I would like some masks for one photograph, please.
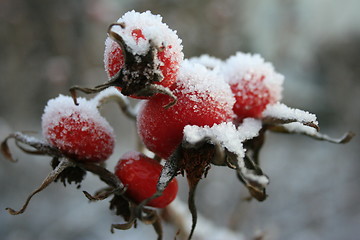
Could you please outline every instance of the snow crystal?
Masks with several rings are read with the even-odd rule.
[[[266,109],[263,111],[262,116],[265,117],[280,119],[286,120],[289,119],[296,120],[299,122],[311,122],[315,124],[318,124],[316,117],[317,116],[313,114],[299,109],[291,108],[282,103],[277,103],[272,105],[268,105]]]
[[[235,84],[242,80],[243,81],[248,81],[251,79],[260,79],[263,75],[264,79],[263,82],[269,90],[272,102],[276,102],[281,100],[282,96],[282,85],[284,80],[284,76],[276,72],[272,64],[268,62],[265,62],[263,58],[258,54],[249,54],[238,52],[236,54],[228,58],[222,66],[223,66],[221,71],[224,75],[226,80],[231,84]]]
[[[203,100],[210,97],[214,99],[211,100],[218,102],[219,108],[226,109],[231,109],[235,102],[235,99],[229,85],[225,81],[223,77],[208,69],[204,66],[200,64],[191,62],[187,60],[184,60],[180,67],[178,76],[176,84],[179,86],[175,91],[182,91],[183,94],[192,94],[192,100],[196,102],[205,101]]]
[[[211,70],[218,70],[221,66],[223,63],[223,61],[222,60],[212,56],[209,56],[208,54],[204,54],[198,57],[194,57],[187,59],[192,63],[197,63],[202,65]]]
[[[179,58],[179,63],[183,57],[182,52],[181,38],[180,40],[175,31],[171,30],[168,25],[162,22],[162,17],[159,15],[155,15],[148,11],[142,13],[136,12],[134,10],[126,13],[120,18],[116,21],[119,23],[124,23],[125,27],[124,29],[119,26],[115,26],[111,29],[113,31],[121,36],[125,42],[132,50],[136,54],[140,55],[144,55],[148,52],[150,45],[149,41],[151,38],[151,43],[158,47],[165,46],[171,46],[172,53],[181,53],[181,56],[174,56],[175,58]],[[133,33],[134,29],[140,29],[145,38],[134,38]],[[111,47],[110,42],[114,42],[111,40],[106,40],[106,46]]]

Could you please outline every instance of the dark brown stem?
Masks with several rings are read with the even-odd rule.
[[[196,189],[200,179],[194,178],[190,178],[188,177],[189,188],[188,205],[190,212],[192,216],[192,224],[190,233],[188,237],[189,240],[192,238],[194,231],[196,227],[197,221],[197,211],[195,201],[195,195]]]

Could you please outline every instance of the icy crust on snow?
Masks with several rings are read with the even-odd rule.
[[[257,81],[251,86],[251,82],[245,82],[253,79],[258,81],[263,75],[264,77],[263,84],[267,87],[270,93],[271,101],[274,103],[282,99],[282,95],[284,76],[276,72],[272,64],[266,61],[258,54],[253,55],[248,53],[237,52],[236,54],[228,58],[223,65],[222,72],[229,84],[236,84],[240,83],[238,86],[240,87],[245,84],[249,85],[251,89],[256,89],[257,85]]]
[[[61,137],[64,137],[70,131],[75,130],[73,124],[65,125],[63,131],[59,136],[50,130],[57,126],[65,118],[70,118],[81,125],[83,121],[89,123],[93,126],[96,126],[96,130],[91,132],[95,135],[89,136],[88,140],[95,139],[101,140],[106,134],[113,141],[115,137],[113,129],[104,117],[101,116],[94,101],[88,101],[84,98],[77,98],[79,105],[75,105],[73,99],[68,96],[60,95],[58,97],[49,100],[44,110],[42,117],[42,130],[44,138],[48,141],[55,142],[58,147],[70,147],[71,143],[64,141]],[[81,131],[85,132],[89,130],[89,124],[82,126]],[[114,142],[107,147],[112,149],[102,149],[106,152],[112,152]],[[86,141],[88,139],[80,139],[76,144]],[[102,150],[98,148],[100,156],[102,151]],[[96,149],[96,146],[92,147]]]
[[[180,91],[184,95],[189,95],[192,101],[197,102],[207,101],[212,102],[217,102],[219,109],[223,109],[231,112],[229,115],[232,115],[232,108],[235,102],[235,99],[229,85],[225,81],[222,77],[202,65],[197,63],[193,63],[185,59],[180,67],[178,77],[176,83],[177,87],[173,92]]]
[[[316,115],[299,109],[291,108],[282,103],[277,103],[272,105],[268,105],[266,109],[263,111],[262,116],[263,117],[273,118],[285,120],[290,119],[305,123],[306,122],[311,122],[315,124],[318,124],[317,120]]]
[[[211,56],[207,54],[204,54],[197,57],[193,57],[188,59],[190,63],[197,63],[202,65],[211,70],[220,70],[221,66],[222,66],[223,62],[222,60],[215,57]]]
[[[116,21],[119,23],[124,23],[126,28],[122,28],[119,26],[113,26],[111,30],[120,35],[134,54],[141,55],[145,55],[149,51],[150,43],[157,47],[171,47],[168,52],[168,57],[170,57],[179,63],[183,58],[181,39],[177,35],[176,31],[171,30],[168,25],[162,22],[162,17],[159,15],[155,15],[148,11],[140,13],[133,10],[126,13]],[[114,41],[107,37],[105,44],[106,45],[105,54],[111,52],[114,48],[119,46]],[[135,39],[133,35],[133,29],[140,29],[145,38],[140,37]]]
[[[262,126],[261,121],[251,118],[246,118],[243,122],[238,128],[231,122],[225,122],[220,124],[216,124],[211,127],[207,126],[201,127],[193,125],[186,125],[183,131],[184,133],[184,140],[191,144],[195,144],[200,142],[205,139],[210,139],[213,143],[218,143],[224,148],[242,158],[245,156],[245,151],[246,151],[243,147],[243,142],[258,136],[260,130]]]

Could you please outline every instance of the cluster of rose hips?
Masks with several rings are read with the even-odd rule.
[[[266,188],[270,181],[259,166],[259,153],[267,130],[275,132],[304,134],[319,140],[324,140],[336,143],[346,143],[354,134],[348,133],[340,139],[333,139],[318,132],[319,128],[315,115],[301,110],[290,108],[280,102],[282,89],[283,76],[275,71],[273,66],[258,55],[247,54],[239,52],[223,61],[207,55],[184,60],[181,42],[176,33],[163,23],[161,17],[148,12],[140,13],[132,11],[122,16],[117,22],[110,25],[105,43],[104,64],[109,81],[93,88],[86,88],[75,86],[70,89],[72,97],[62,95],[48,102],[42,117],[42,131],[44,139],[40,140],[20,132],[9,135],[2,143],[1,150],[7,158],[14,161],[8,146],[8,139],[14,139],[21,150],[33,154],[43,154],[51,156],[53,170],[38,189],[30,195],[21,209],[16,211],[8,207],[8,212],[15,215],[24,212],[31,198],[54,181],[79,184],[87,172],[91,172],[99,176],[108,186],[92,195],[84,191],[85,196],[92,201],[101,200],[111,196],[110,207],[127,222],[123,224],[113,224],[113,228],[128,229],[139,220],[153,225],[160,239],[162,237],[160,219],[155,208],[165,208],[176,197],[178,186],[175,177],[179,174],[186,175],[189,185],[189,208],[193,217],[193,221],[189,239],[193,234],[196,224],[195,189],[200,179],[205,177],[211,165],[226,166],[234,169],[239,179],[249,191],[250,196],[260,201],[267,199]],[[107,101],[117,101],[126,116],[136,121],[139,136],[146,148],[154,154],[150,157],[141,152],[133,151],[128,152],[121,157],[113,173],[105,168],[104,161],[112,155],[115,144],[114,130],[98,110]],[[78,90],[87,93],[99,93],[90,100],[75,97]],[[126,97],[141,99],[138,107],[132,108]]]

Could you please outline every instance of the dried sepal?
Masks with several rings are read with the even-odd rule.
[[[17,141],[15,141],[16,146],[22,151],[27,154],[36,155],[44,155],[44,152],[40,151],[41,150],[36,150],[28,149],[25,147],[21,145],[22,144]]]
[[[111,231],[113,234],[115,229],[123,230],[127,230],[134,226],[135,228],[138,219],[142,221],[145,224],[152,224],[158,236],[158,239],[161,240],[162,238],[162,227],[160,218],[156,211],[145,207],[140,208],[133,202],[129,199],[124,196],[119,194],[115,194],[113,198],[110,202],[110,209],[115,211],[116,215],[122,216],[126,223],[116,224],[111,224]],[[141,215],[140,213],[141,218],[138,217],[139,213],[138,214],[139,208],[141,211]]]
[[[243,182],[252,197],[259,201],[264,201],[267,197],[266,191],[266,187],[269,183],[269,178],[265,175],[263,173],[260,167],[253,161],[247,156],[242,158],[233,153],[229,152],[227,154],[227,160],[228,166],[235,169],[237,173],[237,175],[241,182]]]
[[[296,122],[298,122],[298,119],[294,118],[285,118],[287,119],[282,118],[268,117],[264,117],[263,119],[262,117],[262,121],[265,125],[269,125],[271,126],[275,125],[286,124]],[[313,128],[317,130],[318,131],[320,130],[319,125],[318,127],[317,123],[310,121],[301,121],[300,123],[304,125],[304,126],[308,126]]]
[[[65,187],[67,182],[69,184],[74,183],[78,185],[78,188],[80,188],[80,184],[83,180],[85,178],[86,172],[75,164],[72,166],[70,166],[65,169],[60,173],[59,174],[54,181],[55,182],[59,181],[63,183],[63,184]],[[60,163],[59,158],[53,158],[51,162],[51,165],[54,170]]]
[[[315,129],[319,131],[318,123],[315,115],[306,111],[289,107],[284,104],[280,103],[275,103],[277,104],[270,105],[263,111],[261,120],[264,125],[274,126],[275,125],[279,125],[297,122],[305,126],[308,126]]]
[[[157,215],[156,219],[152,224],[153,227],[158,236],[157,240],[161,240],[163,237],[163,231],[161,222],[161,218]]]
[[[11,215],[15,215],[22,214],[26,209],[29,203],[33,196],[40,192],[52,183],[66,168],[75,166],[75,164],[71,161],[65,158],[62,158],[56,168],[52,171],[49,174],[44,180],[40,186],[33,192],[29,195],[21,209],[17,211],[11,208],[6,208],[6,209]]]
[[[272,126],[268,126],[268,130],[279,133],[288,133],[286,134],[295,133],[305,135],[317,140],[331,142],[329,143],[343,144],[348,143],[355,135],[356,134],[350,131],[346,133],[342,136],[338,138],[333,138],[328,136],[328,135],[315,131],[311,128],[307,126],[304,126],[298,123],[293,123],[289,124]]]
[[[11,161],[16,162],[11,153],[10,149],[8,145],[8,140],[10,139],[14,139],[17,146],[23,151],[27,153],[48,155],[54,157],[62,157],[62,155],[60,151],[56,148],[41,140],[39,140],[34,137],[25,134],[21,132],[16,132],[9,135],[5,138],[1,144],[1,151],[2,153],[5,157],[6,158]],[[19,144],[21,143],[27,145],[35,149],[36,150],[30,150],[26,149]]]
[[[140,96],[146,96],[150,97],[155,95],[158,94],[163,94],[169,96],[171,99],[171,101],[167,104],[163,106],[166,110],[167,109],[173,106],[177,103],[177,98],[170,89],[161,85],[155,84],[150,84],[137,92],[137,95]]]
[[[95,195],[92,195],[86,191],[83,191],[84,195],[91,201],[98,201],[103,200],[116,193],[119,192],[119,189],[116,189],[111,187],[107,187],[102,189],[101,189],[96,192],[95,191]]]
[[[116,232],[114,231],[115,229],[122,230],[127,230],[131,228],[135,225],[136,225],[136,219],[134,218],[132,219],[131,220],[131,221],[125,223],[117,224],[112,224],[111,227],[111,233],[112,233]]]
[[[124,190],[124,186],[120,181],[113,173],[109,171],[105,168],[100,165],[95,164],[91,163],[77,163],[77,166],[98,176],[100,179],[101,180],[111,187],[115,189],[120,192]]]
[[[4,157],[9,160],[13,162],[17,162],[17,158],[16,160],[12,155],[9,147],[7,142],[10,137],[11,139],[11,136],[9,136],[3,140],[1,144],[1,152]]]
[[[136,205],[130,201],[122,195],[120,194],[115,194],[111,200],[109,209],[115,211],[115,214],[124,218],[124,220],[128,222],[132,217],[133,216],[131,208],[132,208]]]
[[[197,222],[197,211],[195,201],[195,195],[197,186],[200,180],[207,175],[211,163],[214,158],[216,149],[214,145],[205,140],[199,145],[198,143],[196,147],[191,147],[186,143],[187,147],[182,147],[182,156],[179,162],[179,167],[180,171],[185,171],[188,182],[189,188],[188,205],[190,212],[192,216],[192,224],[190,232],[188,239],[192,238]]]
[[[253,160],[253,162],[257,165],[259,165],[260,161],[259,160],[259,155],[262,147],[265,141],[265,137],[266,129],[265,127],[262,127],[259,132],[258,136],[255,137],[251,139],[247,140],[243,143],[246,150],[246,155]]]
[[[115,88],[113,86],[102,91],[94,97],[94,98],[90,100],[95,103],[95,105],[99,108],[103,105],[109,102],[113,102],[117,103],[122,112],[130,119],[132,120],[136,120],[136,112],[133,107],[131,107],[129,100],[123,95]]]

